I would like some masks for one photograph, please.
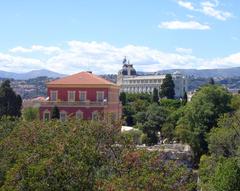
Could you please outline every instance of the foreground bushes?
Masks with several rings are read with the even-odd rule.
[[[191,171],[173,161],[166,161],[163,155],[153,152],[149,152],[142,150],[137,150],[124,136],[120,136],[120,124],[109,124],[102,122],[92,122],[70,121],[63,123],[56,121],[43,122],[37,121],[30,122],[22,121],[18,121],[10,131],[0,141],[0,190],[163,190],[167,191],[174,190],[193,190],[195,185]],[[8,121],[1,121],[2,124]]]

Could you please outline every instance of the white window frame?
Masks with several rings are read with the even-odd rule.
[[[43,119],[44,121],[49,120],[51,119],[51,115],[49,110],[45,110],[43,113]],[[49,115],[49,119],[46,119],[45,115],[48,114]]]
[[[68,91],[68,101],[71,102],[75,102],[76,92],[77,91]],[[70,99],[70,95],[73,94],[73,99]]]
[[[82,102],[86,101],[87,99],[87,92],[85,91],[79,91],[79,101]],[[84,100],[81,100],[81,93],[84,93]]]
[[[79,110],[76,112],[76,119],[83,119],[83,116],[84,115],[83,112],[81,110]],[[79,114],[81,114],[79,115]],[[80,117],[79,117],[80,116]]]
[[[60,121],[66,121],[67,119],[67,112],[65,111],[60,111]],[[65,116],[65,118],[63,120],[62,115],[63,113]]]
[[[96,94],[96,101],[99,102],[103,102],[104,100],[104,91],[97,91]],[[102,95],[102,99],[100,101],[99,96],[101,93]]]
[[[50,90],[50,101],[57,101],[58,99],[58,91],[56,90]],[[56,95],[56,100],[53,100],[53,93],[57,94]]]

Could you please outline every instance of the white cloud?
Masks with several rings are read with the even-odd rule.
[[[199,5],[197,6],[192,6],[194,5],[190,2],[189,1],[177,0],[178,5],[187,9],[190,10],[197,12],[203,13],[204,15],[216,18],[216,19],[224,21],[233,16],[232,13],[218,9],[218,8],[220,4],[218,0],[200,1]]]
[[[219,20],[225,21],[226,20],[231,17],[232,17],[232,14],[229,12],[218,10],[214,8],[218,6],[218,1],[217,3],[213,3],[208,1],[205,2],[203,2],[201,3],[202,9],[200,11],[204,13],[205,15],[214,17],[215,18]]]
[[[192,49],[188,48],[176,48],[176,52],[183,54],[192,54]]]
[[[159,26],[159,28],[169,29],[173,30],[180,29],[197,30],[206,30],[210,29],[210,26],[206,24],[202,24],[198,22],[194,21],[189,21],[185,22],[181,21],[169,21],[165,22],[162,22]]]
[[[44,62],[43,62],[39,60],[34,58],[30,58],[19,56],[12,56],[14,55],[0,53],[0,70],[9,71],[22,72],[31,70],[36,69],[44,68],[45,66]]]
[[[41,52],[48,55],[51,54],[56,53],[60,53],[62,51],[59,47],[53,46],[47,46],[37,45],[33,45],[29,48],[25,48],[20,46],[18,46],[14,48],[10,49],[10,52],[17,53],[26,53],[37,52]]]
[[[177,1],[179,5],[190,10],[194,10],[195,9],[192,3],[191,2],[179,0],[180,1]]]
[[[95,73],[99,74],[108,73],[116,73],[122,66],[122,60],[124,56],[127,56],[138,71],[155,71],[164,69],[189,68],[196,68],[200,69],[207,68],[218,68],[240,66],[240,52],[221,58],[207,59],[199,58],[191,54],[191,49],[181,48],[177,48],[175,53],[164,52],[160,50],[154,49],[145,46],[127,45],[120,48],[105,42],[92,42],[70,41],[58,48],[62,51],[57,54],[53,54],[45,56],[40,59],[36,59],[33,53],[32,57],[26,57],[24,52],[20,57],[18,51],[17,56],[15,52],[9,52],[8,54],[0,53],[0,70],[19,72],[23,72],[35,69],[43,68],[66,74],[75,73],[81,71],[91,70]],[[44,49],[42,49],[43,53]]]

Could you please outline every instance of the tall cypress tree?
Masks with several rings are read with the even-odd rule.
[[[187,103],[188,99],[186,91],[184,91],[184,95],[182,99],[183,106],[184,105]]]
[[[119,98],[119,99],[122,103],[122,105],[126,105],[127,100],[126,95],[126,93],[125,92],[121,92]]]
[[[215,83],[214,79],[212,78],[209,79],[209,84],[212,85],[216,84]]]
[[[162,98],[166,97],[168,99],[174,99],[175,95],[175,93],[174,86],[175,88],[174,82],[172,78],[172,75],[170,74],[166,74],[165,79],[164,77],[163,82],[161,86],[160,97]]]
[[[7,80],[3,82],[0,87],[0,117],[5,116],[3,115],[15,117],[19,117],[21,116],[22,100],[21,96],[16,94],[13,90],[10,85],[10,81],[8,80]]]
[[[51,114],[51,118],[54,119],[59,119],[60,118],[60,114],[59,110],[57,106],[54,106],[52,109]]]
[[[159,103],[159,94],[157,89],[155,88],[154,88],[152,96],[152,102]]]

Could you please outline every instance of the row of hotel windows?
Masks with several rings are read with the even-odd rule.
[[[161,84],[162,83],[162,79],[153,79],[149,80],[124,80],[124,83],[127,84],[136,84],[143,83],[141,84],[148,83],[157,83]]]
[[[135,93],[133,92],[138,93],[144,93],[148,92],[149,93],[153,92],[154,88],[159,89],[161,88],[159,87],[127,87],[122,89],[124,90],[122,91],[126,92],[130,92]]]
[[[51,111],[47,110],[43,112],[43,120],[50,120],[51,116],[50,112]],[[67,112],[65,111],[61,111],[60,114],[60,119],[61,121],[65,121],[67,118]],[[81,111],[77,111],[75,115],[76,119],[83,119],[83,112]],[[99,115],[100,114],[96,111],[92,112],[92,120],[94,120],[98,119]]]
[[[68,91],[68,100],[69,102],[73,102],[76,101],[76,91]],[[97,91],[96,94],[96,101],[102,102],[104,99],[104,91]],[[57,101],[58,99],[58,91],[50,91],[50,101]],[[85,91],[79,91],[79,101],[87,101],[87,92]]]

